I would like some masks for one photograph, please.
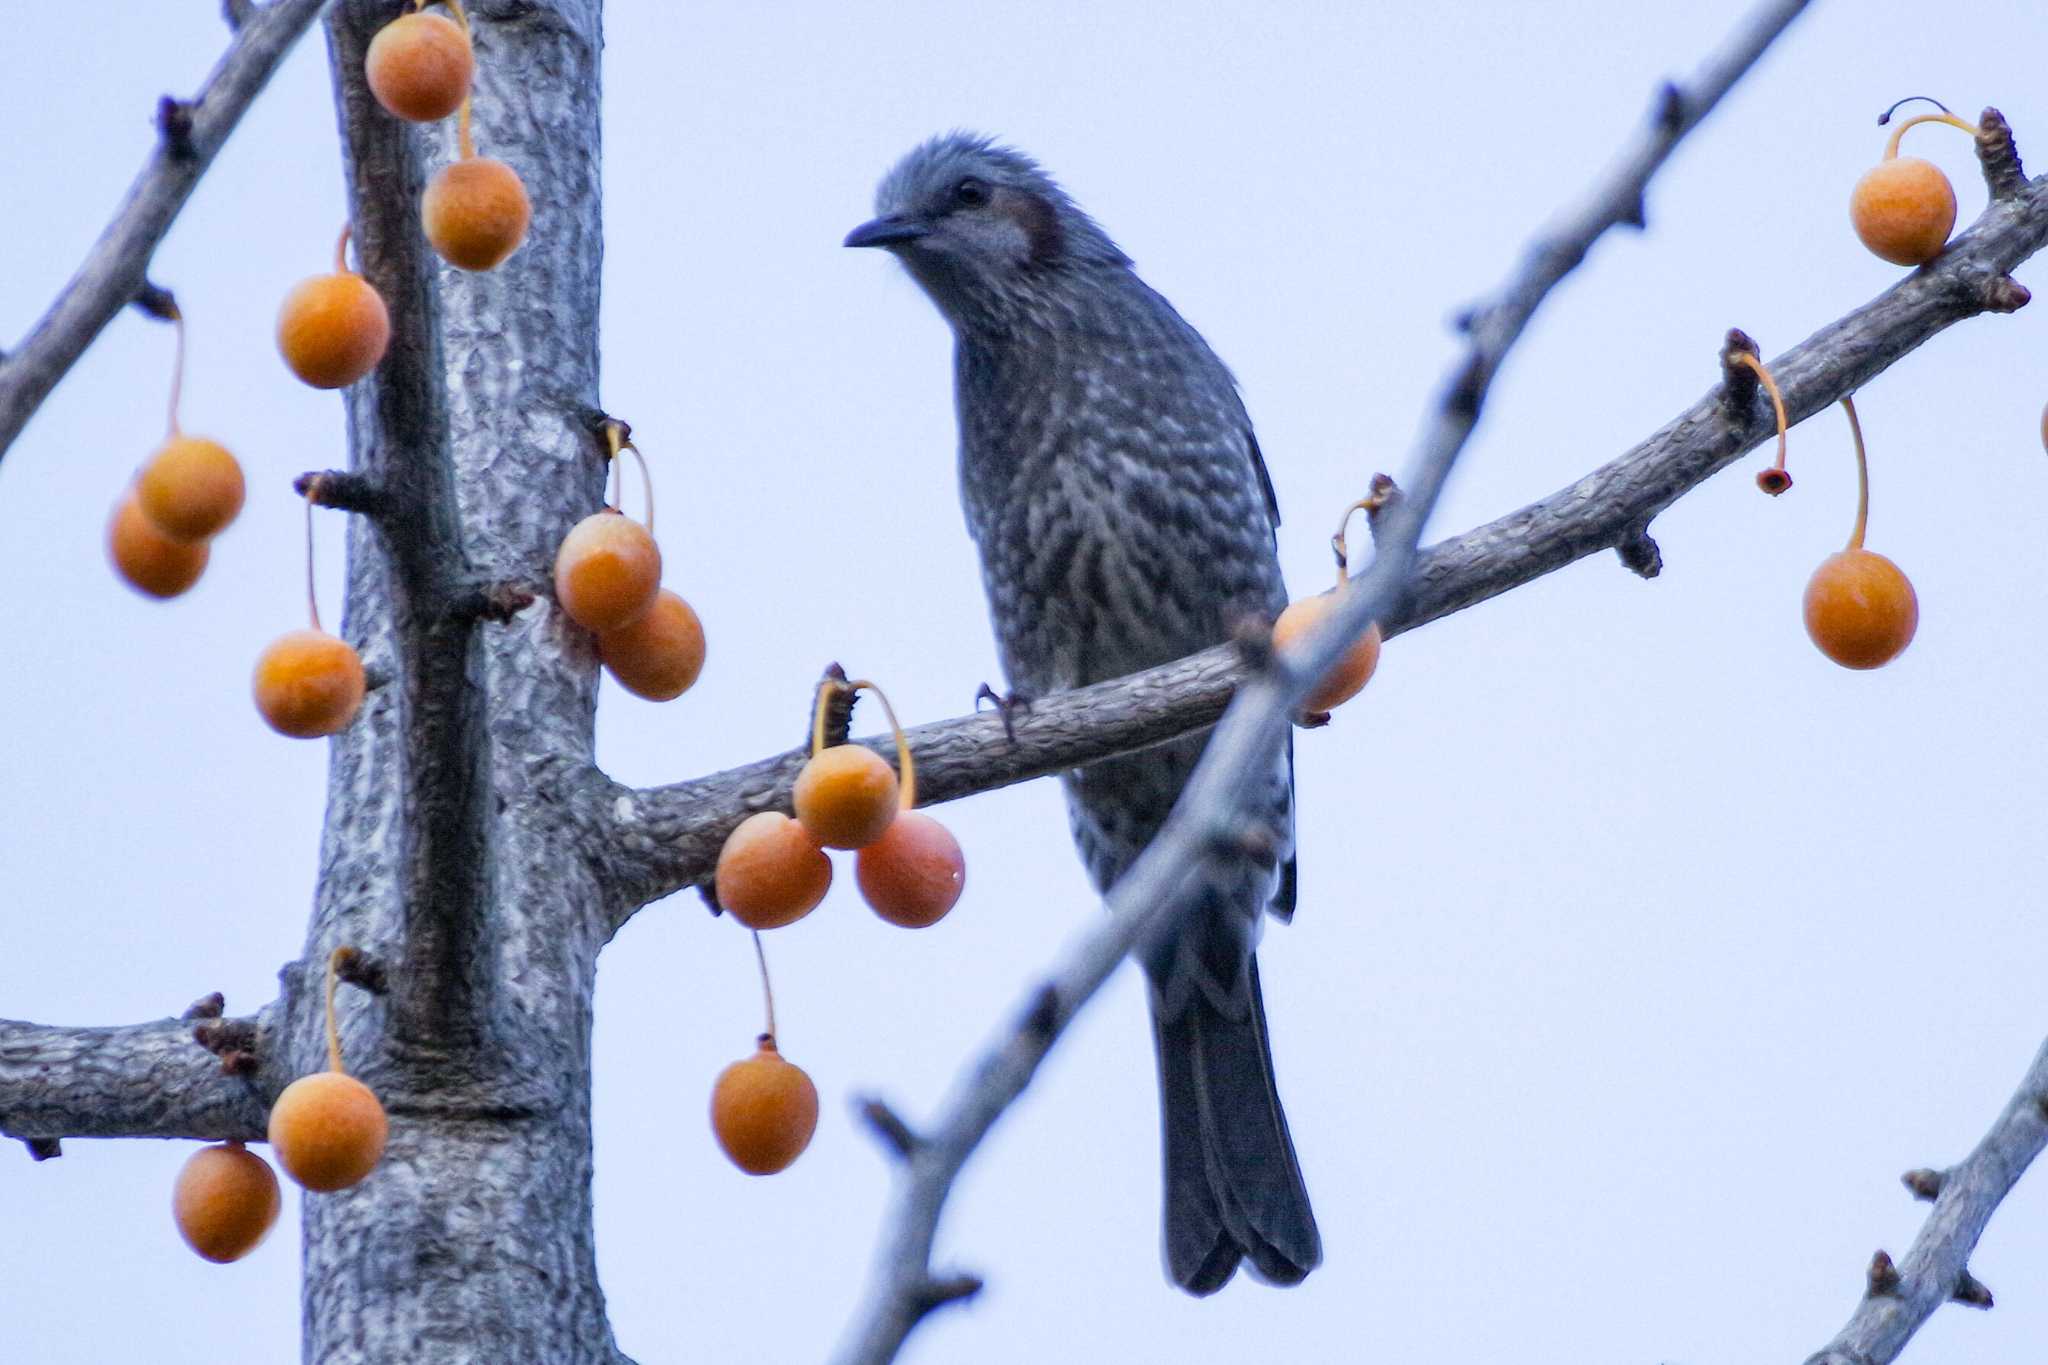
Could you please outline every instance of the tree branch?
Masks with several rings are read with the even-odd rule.
[[[1651,564],[1647,527],[1673,501],[1772,437],[1773,418],[1753,382],[1737,393],[1719,384],[1657,432],[1563,490],[1422,552],[1406,603],[1385,618],[1388,637],[1454,613],[1611,547],[1638,573]],[[1226,644],[1129,677],[1043,698],[1012,716],[1013,741],[995,715],[966,715],[909,730],[925,802],[953,800],[1129,752],[1210,727],[1252,671],[1240,648]],[[2048,244],[2048,178],[2019,185],[1992,205],[1938,260],[1771,361],[1794,422],[1824,410],[1948,327],[1987,311],[2013,311],[2027,296],[2008,273]],[[789,789],[804,755],[796,751],[683,783],[635,792],[594,779],[589,792],[596,822],[609,827],[620,923],[639,905],[709,878],[725,835],[751,812],[789,807]],[[2009,133],[1979,146],[1988,172],[2019,175]],[[1569,248],[1552,244],[1532,252],[1532,265],[1548,268],[1575,257]],[[858,740],[888,756],[894,743],[884,735]],[[1617,211],[1630,192],[1617,188],[1605,207]],[[1469,325],[1476,331],[1497,324],[1475,312]],[[2005,128],[1995,110],[1986,110],[1985,126]]]
[[[1014,740],[1006,736],[1002,716],[991,711],[908,728],[921,805],[955,800],[1138,749],[1214,724],[1250,671],[1241,649],[1224,645],[1129,677],[1047,697],[1011,712]],[[710,878],[725,837],[741,819],[763,809],[789,809],[791,787],[808,751],[801,748],[695,780],[637,792],[596,779],[588,797],[612,832],[601,842],[613,860],[610,883],[620,895],[618,915],[621,924],[639,905]],[[880,734],[855,740],[894,760],[894,737]]]
[[[33,1142],[69,1137],[136,1137],[258,1140],[264,1136],[271,1088],[259,1080],[230,1075],[213,1053],[194,1040],[194,1020],[188,1016],[119,1027],[67,1028],[0,1019],[0,1134]],[[264,1034],[276,1016],[275,1005],[248,1019],[212,1021]]]
[[[1943,1304],[1952,1300],[1981,1308],[1991,1307],[1991,1293],[1968,1272],[1967,1262],[1995,1211],[2048,1142],[2048,1043],[2043,1044],[2011,1099],[1983,1139],[1962,1163],[1946,1172],[1913,1171],[1906,1178],[1910,1190],[1935,1190],[1932,1210],[1903,1262],[1894,1267],[1884,1252],[1877,1252],[1867,1292],[1844,1328],[1825,1348],[1809,1357],[1805,1365],[1886,1365],[1896,1359],[1918,1328]]]
[[[161,136],[136,181],[80,268],[20,347],[0,364],[0,458],[43,401],[117,313],[141,292],[150,260],[193,191],[240,120],[295,43],[324,7],[326,0],[277,0],[243,14],[231,43],[196,99],[190,103],[166,99],[159,118]]]
[[[1249,805],[1260,789],[1248,778],[1273,761],[1295,713],[1317,679],[1374,620],[1389,619],[1409,589],[1420,532],[1477,420],[1492,379],[1541,302],[1611,226],[1642,220],[1642,190],[1679,140],[1704,117],[1803,8],[1806,0],[1775,0],[1747,22],[1730,45],[1701,68],[1690,94],[1666,85],[1657,115],[1617,170],[1559,229],[1540,240],[1494,301],[1472,315],[1467,352],[1421,441],[1403,497],[1383,515],[1375,560],[1298,650],[1279,655],[1244,685],[1226,712],[1166,824],[1108,895],[1109,914],[1083,933],[994,1044],[973,1063],[939,1121],[910,1155],[867,1305],[859,1313],[839,1359],[851,1365],[879,1365],[892,1360],[922,1317],[948,1298],[935,1294],[930,1259],[939,1219],[955,1177],[994,1123],[1023,1090],[1070,1020],[1125,958],[1202,902],[1196,891],[1227,862],[1242,857],[1262,833]]]

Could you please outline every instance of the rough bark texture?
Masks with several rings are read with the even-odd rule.
[[[1967,1262],[1997,1208],[2048,1143],[2048,1044],[2043,1044],[2012,1097],[1982,1139],[1962,1162],[1944,1173],[1924,1170],[1907,1173],[1906,1184],[1920,1197],[1931,1200],[1933,1208],[1905,1257],[1895,1266],[1886,1252],[1877,1252],[1866,1278],[1867,1291],[1845,1327],[1827,1346],[1807,1359],[1806,1365],[1886,1365],[1898,1357],[1918,1329],[1940,1306],[1952,1301],[1988,1310],[1992,1305],[1992,1293],[1969,1274]]]
[[[595,1],[471,6],[479,58],[473,122],[479,151],[514,165],[533,199],[533,225],[524,246],[496,272],[469,275],[440,263],[421,238],[416,204],[428,177],[455,154],[453,122],[416,129],[384,114],[362,85],[362,51],[394,7],[374,0],[346,0],[327,22],[356,235],[366,271],[391,306],[395,345],[373,378],[348,392],[351,468],[385,492],[385,511],[352,518],[345,634],[389,681],[334,746],[320,884],[302,974],[342,942],[377,950],[392,967],[386,998],[344,993],[344,1050],[352,1069],[376,1089],[392,1115],[391,1142],[375,1177],[348,1192],[305,1199],[303,1358],[328,1363],[415,1360],[609,1365],[618,1361],[596,1276],[591,1214],[590,1035],[596,956],[608,934],[607,899],[550,784],[559,764],[591,757],[596,680],[588,640],[544,604],[497,623],[475,610],[480,588],[543,583],[562,534],[600,503],[604,453],[588,423],[598,395],[600,6]],[[294,992],[286,1042],[293,1071],[319,1065],[317,991]]]
[[[750,811],[786,805],[797,754],[642,793],[613,784],[591,766],[596,689],[590,641],[546,603],[548,570],[562,533],[600,503],[604,453],[596,430],[600,0],[476,0],[477,143],[524,175],[535,211],[528,243],[498,272],[472,276],[439,264],[421,239],[416,201],[429,175],[454,155],[453,122],[419,130],[382,114],[362,88],[362,50],[400,0],[332,0],[328,26],[356,237],[365,270],[391,305],[395,342],[377,374],[348,393],[351,474],[324,503],[352,509],[346,633],[384,683],[334,746],[320,880],[303,959],[284,967],[279,1000],[229,1029],[232,1070],[194,1040],[192,1018],[113,1028],[58,1028],[0,1020],[0,1130],[48,1157],[60,1136],[256,1138],[277,1090],[323,1062],[319,971],[337,944],[367,948],[386,967],[388,994],[342,993],[343,1051],[394,1120],[383,1166],[356,1190],[306,1200],[303,1358],[321,1362],[619,1362],[596,1279],[591,1215],[590,1038],[596,955],[638,904],[708,877],[726,832]],[[1405,602],[1389,607],[1415,528],[1402,522],[1361,586],[1391,633],[1452,613],[1608,546],[1646,576],[1658,559],[1645,528],[1674,499],[1767,438],[1770,424],[1753,382],[1732,374],[1683,415],[1574,486],[1418,555]],[[1007,727],[992,714],[912,730],[925,799],[947,801],[1209,728],[1239,692],[1258,723],[1225,723],[1214,746],[1222,765],[1278,743],[1301,658],[1261,667],[1257,650],[1230,646],[1040,703]],[[22,351],[0,366],[0,449],[137,286],[153,249],[204,166],[322,0],[237,4],[245,26],[185,124],[177,119],[113,224]],[[1993,204],[1939,259],[1773,362],[1795,421],[1835,401],[1955,321],[2027,302],[2007,272],[2048,243],[2048,179],[2026,182],[2002,118],[1986,110],[1979,145]],[[2048,1139],[2042,1059],[1982,1146],[1946,1177],[1919,1172],[1937,1207],[1903,1265],[1874,1264],[1871,1295],[1819,1362],[1889,1360],[1945,1297],[1988,1303],[1964,1262],[1995,1206]],[[961,1122],[918,1142],[895,1120],[900,1150],[955,1166],[1130,943],[1096,935],[1019,1011],[1015,1047],[986,1063],[995,1084],[968,1090]],[[1167,903],[1212,859],[1247,852],[1225,782],[1209,781],[1197,812],[1119,900],[1135,911]],[[927,1228],[914,1223],[900,1321],[972,1289],[972,1281],[929,1279]],[[1439,433],[1469,428],[1492,364],[1475,362],[1449,389]],[[1475,345],[1499,358],[1518,305],[1513,291],[1471,317]],[[1672,90],[1647,138],[1666,149],[1704,110]],[[1584,251],[1569,231],[1530,257],[1532,274],[1562,274]],[[1630,222],[1641,206],[1638,182],[1597,213]]]
[[[163,1136],[173,1133],[207,1139],[257,1139],[263,1135],[270,1094],[259,1079],[228,1075],[217,1058],[193,1042],[193,1020],[172,1018],[124,1027],[62,1028],[0,1019],[0,1131],[24,1138]]]

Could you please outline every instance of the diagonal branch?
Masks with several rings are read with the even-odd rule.
[[[126,197],[77,272],[19,348],[0,363],[0,457],[4,455],[38,407],[106,326],[143,288],[149,262],[191,194],[242,117],[327,0],[278,0],[243,14],[228,49],[193,102],[165,99],[159,115],[160,139]]]
[[[264,1136],[269,1095],[264,1078],[229,1075],[219,1058],[194,1039],[194,1020],[188,1016],[119,1027],[69,1028],[0,1019],[0,1134],[27,1140],[73,1137],[138,1137],[257,1140]],[[244,1026],[259,1037],[274,1025],[275,1005],[246,1020],[213,1022]]]
[[[934,1128],[911,1150],[867,1305],[860,1310],[840,1359],[851,1365],[878,1365],[893,1360],[910,1333],[932,1308],[958,1298],[940,1293],[929,1261],[938,1223],[954,1179],[988,1131],[1025,1088],[1069,1021],[1129,954],[1173,926],[1201,898],[1195,893],[1229,861],[1248,856],[1262,833],[1250,805],[1260,788],[1247,779],[1272,761],[1311,685],[1374,620],[1391,617],[1409,588],[1421,530],[1474,426],[1493,377],[1536,309],[1600,236],[1619,223],[1641,220],[1643,188],[1679,140],[1704,117],[1803,8],[1806,0],[1773,0],[1741,29],[1732,43],[1703,67],[1689,93],[1667,85],[1657,118],[1613,176],[1526,257],[1522,267],[1468,329],[1468,350],[1417,452],[1406,496],[1389,511],[1374,561],[1292,658],[1281,654],[1244,685],[1229,707],[1164,828],[1108,895],[1110,914],[1083,933],[990,1049],[974,1062]]]
[[[1645,546],[1645,527],[1676,499],[1770,438],[1773,428],[1768,408],[1752,383],[1740,390],[1718,385],[1651,436],[1573,484],[1510,514],[1423,551],[1406,604],[1385,618],[1389,636],[1467,608],[1604,549]],[[1996,193],[1987,212],[1936,261],[1771,361],[1793,420],[1802,420],[1866,385],[1895,362],[1958,321],[2021,307],[2028,295],[2008,274],[2048,244],[2048,178],[2029,183],[2020,178],[2010,135],[1996,111],[1986,110],[1983,126],[1997,134],[1979,149]],[[924,800],[954,800],[1138,749],[1212,726],[1253,671],[1243,649],[1225,645],[1125,678],[1042,699],[1013,716],[1013,738],[993,715],[969,715],[910,730]],[[709,878],[722,840],[735,824],[757,810],[789,807],[789,789],[803,756],[793,752],[691,781],[635,793],[595,780],[589,793],[594,822],[607,826],[621,921],[638,905]],[[1541,265],[1570,259],[1570,250],[1554,247],[1536,254]],[[893,741],[871,736],[861,741],[888,756]],[[1619,191],[1609,208],[1628,201]]]
[[[1805,1365],[1887,1365],[1899,1355],[1918,1328],[1944,1303],[1954,1300],[1985,1308],[1991,1307],[1991,1294],[1968,1273],[1967,1262],[1995,1211],[2048,1142],[2048,1043],[2043,1044],[2011,1099],[1983,1139],[1961,1164],[1944,1173],[1917,1171],[1908,1174],[1908,1187],[1933,1199],[1933,1208],[1903,1262],[1894,1267],[1882,1250],[1873,1261],[1867,1293],[1842,1331]]]

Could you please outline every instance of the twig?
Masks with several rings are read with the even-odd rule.
[[[1906,1256],[1895,1266],[1880,1252],[1890,1273],[1885,1291],[1864,1296],[1842,1331],[1822,1350],[1809,1357],[1805,1365],[1890,1365],[1925,1321],[1947,1301],[1989,1309],[1992,1296],[1969,1272],[1966,1264],[1996,1209],[2048,1142],[2048,1043],[2042,1045],[2014,1094],[1983,1139],[1960,1164],[1944,1172],[1910,1171],[1904,1180],[1918,1198],[1933,1188],[1932,1209]]]
[[[143,288],[149,260],[220,149],[295,42],[325,6],[327,0],[280,0],[245,15],[228,49],[194,101],[165,100],[160,115],[162,134],[134,184],[78,271],[22,344],[0,366],[0,457],[4,455],[38,407],[110,321]],[[233,25],[237,7],[229,7]]]
[[[1611,226],[1641,219],[1644,187],[1681,137],[1698,123],[1802,9],[1806,0],[1777,0],[1751,19],[1728,49],[1708,62],[1689,92],[1666,86],[1657,115],[1617,172],[1553,233],[1538,242],[1497,298],[1473,314],[1466,354],[1417,452],[1401,504],[1386,516],[1373,564],[1353,582],[1349,596],[1305,642],[1298,659],[1275,657],[1274,666],[1249,682],[1231,704],[1166,825],[1108,895],[1110,911],[1078,939],[995,1044],[970,1066],[944,1113],[909,1160],[870,1292],[839,1358],[850,1365],[877,1365],[894,1359],[908,1335],[932,1308],[930,1257],[937,1224],[955,1177],[995,1121],[1028,1085],[1038,1065],[1079,1009],[1129,954],[1200,901],[1194,893],[1220,856],[1216,845],[1246,829],[1253,816],[1243,803],[1259,789],[1246,778],[1272,762],[1296,710],[1317,679],[1373,621],[1391,616],[1409,587],[1420,531],[1476,421],[1493,376],[1543,299]]]
[[[1739,368],[1656,432],[1574,483],[1499,519],[1436,544],[1420,555],[1406,604],[1381,619],[1387,637],[1463,610],[1596,553],[1615,548],[1638,573],[1646,565],[1649,523],[1676,500],[1771,437],[1775,427],[1752,373]],[[929,803],[960,799],[1209,728],[1253,671],[1231,643],[1125,678],[1035,699],[1030,706],[930,723],[908,731],[920,772],[921,799]],[[1953,324],[2000,308],[2017,288],[2007,274],[2048,244],[2048,177],[1993,205],[1934,262],[1769,362],[1795,424],[1865,386],[1900,359]],[[618,788],[591,772],[584,795],[591,825],[602,828],[622,923],[636,907],[708,878],[725,835],[749,813],[788,806],[790,785],[803,759],[794,752],[670,786],[639,791]],[[1392,497],[1372,521],[1376,540],[1385,537],[1408,497]],[[887,756],[889,741],[873,735],[859,740]],[[1488,325],[1475,309],[1474,329]]]
[[[381,485],[366,476],[342,470],[307,471],[294,478],[294,492],[320,506],[376,516],[390,509],[391,499]]]

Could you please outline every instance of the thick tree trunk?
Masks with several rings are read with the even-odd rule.
[[[319,965],[336,944],[355,944],[387,961],[391,988],[380,1000],[344,992],[344,1052],[351,1068],[382,1096],[392,1119],[390,1146],[374,1177],[350,1192],[305,1198],[304,1359],[321,1362],[618,1362],[596,1277],[591,1213],[590,1028],[596,957],[615,915],[581,831],[554,786],[591,757],[596,678],[588,640],[543,602],[507,618],[490,603],[503,588],[540,592],[561,535],[600,501],[605,460],[595,428],[601,224],[598,180],[600,4],[472,4],[478,63],[473,122],[479,151],[516,167],[534,203],[525,245],[498,271],[472,275],[441,264],[422,240],[417,201],[428,176],[455,155],[456,121],[415,129],[378,109],[361,80],[364,47],[397,8],[386,0],[344,0],[329,15],[328,32],[358,250],[393,313],[394,346],[376,374],[347,393],[351,470],[374,490],[377,511],[350,519],[346,632],[383,684],[334,747],[319,891],[304,961],[287,982],[284,1048],[296,1072],[320,1065]]]

